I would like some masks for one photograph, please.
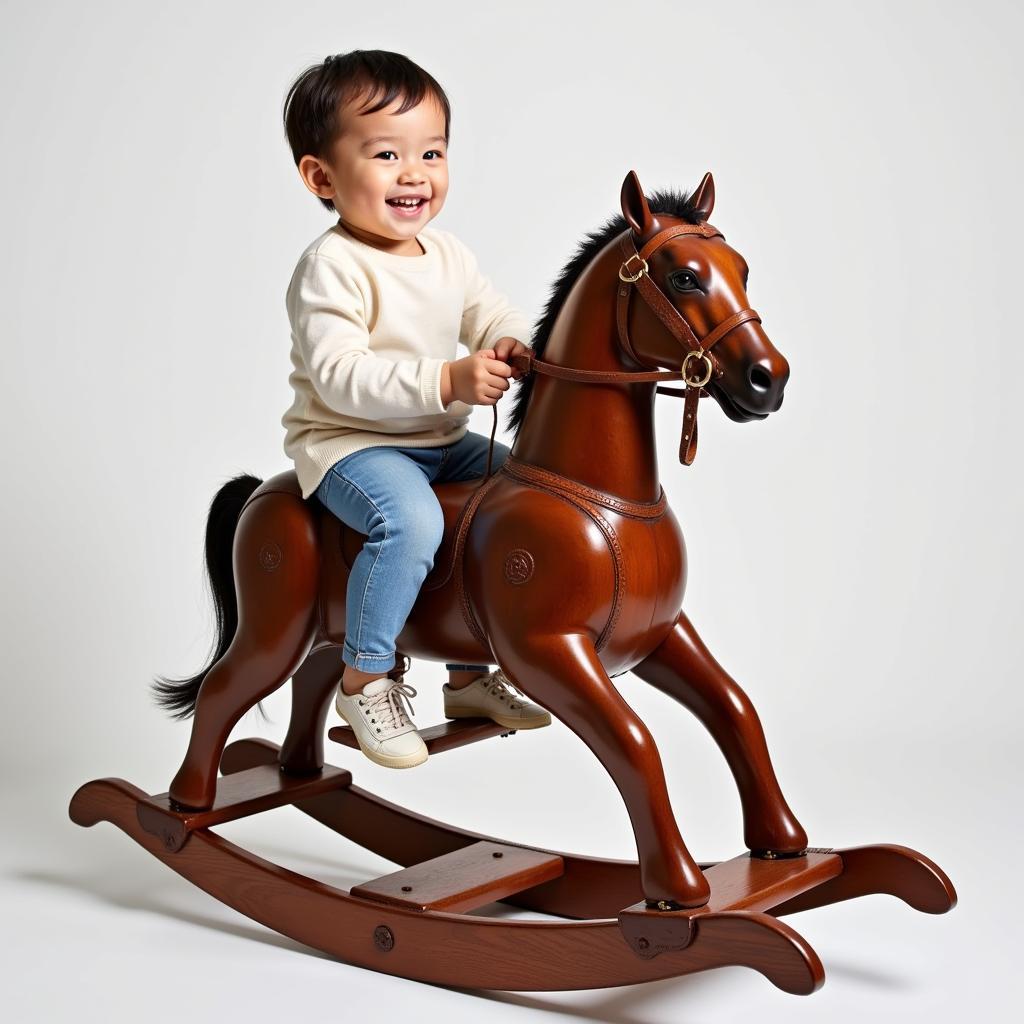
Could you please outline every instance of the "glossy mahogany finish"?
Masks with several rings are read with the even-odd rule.
[[[684,413],[679,459],[688,466],[695,455],[697,398],[711,396],[732,420],[761,419],[779,407],[790,370],[745,299],[743,259],[708,222],[715,198],[709,174],[696,192],[697,226],[652,213],[632,171],[623,184],[621,202],[628,229],[593,258],[565,298],[541,360],[524,360],[538,375],[513,452],[497,472],[479,481],[434,485],[445,519],[444,539],[398,643],[402,658],[498,664],[521,690],[562,720],[598,757],[621,793],[635,834],[638,862],[615,862],[527,848],[525,872],[488,871],[465,861],[473,844],[499,841],[425,819],[352,786],[349,773],[324,763],[324,734],[331,700],[341,675],[347,579],[365,537],[343,525],[314,500],[304,502],[294,472],[281,473],[252,490],[240,511],[210,533],[215,550],[231,551],[239,623],[227,651],[202,678],[188,750],[167,793],[153,797],[116,778],[87,783],[74,795],[70,816],[81,825],[109,819],[164,862],[225,902],[280,931],[358,964],[426,980],[485,987],[540,989],[624,984],[740,962],[761,971],[789,992],[811,992],[822,982],[821,964],[805,941],[774,916],[871,892],[890,892],[931,913],[954,906],[954,888],[936,864],[902,846],[807,850],[807,835],[783,797],[754,704],[706,648],[682,608],[687,566],[684,538],[658,478],[653,409],[658,380],[683,379]],[[627,669],[674,698],[707,726],[730,766],[741,798],[746,854],[722,865],[698,865],[684,843],[669,801],[662,763],[652,736],[611,680]],[[363,899],[269,864],[216,836],[210,826],[286,803],[412,871],[397,885],[423,886],[430,900],[397,899],[390,882],[366,883]],[[224,746],[239,717],[290,678],[293,713],[282,748],[258,740]],[[488,894],[527,909],[591,920],[558,923],[488,920],[437,909],[475,906]],[[440,753],[506,729],[471,723],[437,728],[431,752]],[[705,285],[699,294],[672,289],[677,271],[698,265]]]

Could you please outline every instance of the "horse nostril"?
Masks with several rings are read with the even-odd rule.
[[[756,391],[767,392],[770,388],[772,384],[772,378],[769,372],[762,365],[755,364],[750,369],[748,373],[748,378],[751,385]]]

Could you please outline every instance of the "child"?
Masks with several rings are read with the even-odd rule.
[[[531,325],[482,275],[470,250],[449,232],[425,226],[442,210],[448,189],[449,102],[437,81],[406,57],[393,52],[355,50],[307,68],[291,86],[284,105],[285,131],[303,183],[339,219],[304,250],[286,293],[292,340],[294,403],[282,418],[285,452],[293,459],[304,498],[314,494],[339,519],[368,536],[348,578],[343,670],[335,709],[351,726],[364,754],[379,765],[401,768],[422,764],[428,753],[402,702],[416,693],[396,666],[396,642],[443,537],[443,517],[430,482],[473,479],[485,475],[489,439],[466,429],[471,405],[494,405],[509,386],[509,357],[527,350]],[[486,665],[447,664],[450,675],[443,692],[447,717],[487,717],[515,729],[549,725],[551,716]],[[510,449],[495,441],[491,470],[500,467]],[[455,360],[457,339],[472,353]]]

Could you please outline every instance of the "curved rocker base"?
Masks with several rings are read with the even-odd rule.
[[[151,796],[122,779],[102,779],[85,784],[73,796],[69,810],[72,821],[86,827],[105,820],[117,826],[151,854],[214,897],[267,927],[344,961],[386,973],[456,987],[530,991],[605,988],[679,976],[726,965],[751,966],[787,993],[810,994],[824,982],[824,970],[812,947],[777,916],[869,893],[889,892],[924,912],[941,913],[955,905],[955,891],[945,874],[925,856],[900,846],[869,846],[846,851],[812,850],[797,858],[761,859],[745,855],[717,864],[700,865],[712,885],[711,901],[697,910],[659,911],[647,907],[640,892],[638,864],[541,850],[461,830],[405,810],[352,785],[350,772],[329,765],[306,779],[283,775],[278,768],[279,747],[265,740],[241,740],[225,750],[217,803],[208,811],[175,810],[165,794]],[[272,863],[213,833],[210,826],[289,803],[364,847],[408,868],[345,892]],[[495,901],[575,920],[531,921],[474,917],[465,912]]]

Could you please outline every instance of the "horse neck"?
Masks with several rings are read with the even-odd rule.
[[[660,494],[654,433],[655,384],[598,385],[560,379],[534,371],[530,400],[511,453],[517,458],[630,501],[655,502]],[[613,244],[592,261],[572,288],[559,313],[541,359],[574,369],[628,371],[637,367],[626,364],[618,340],[616,313],[619,257]]]

